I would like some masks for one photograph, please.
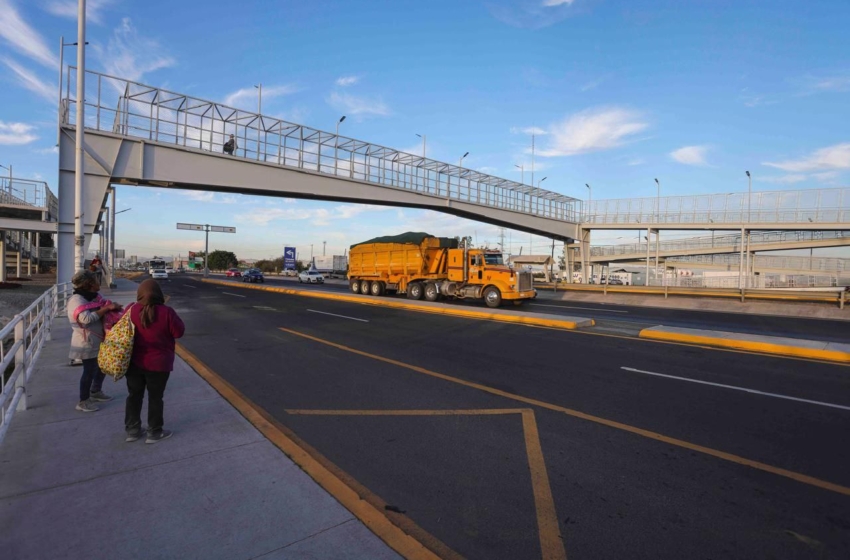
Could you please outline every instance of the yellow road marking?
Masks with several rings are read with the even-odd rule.
[[[430,410],[319,410],[287,409],[287,413],[297,415],[335,415],[358,416],[443,416],[520,414],[522,418],[524,438],[532,485],[541,551],[543,560],[566,560],[566,554],[558,522],[557,515],[546,468],[535,417],[531,409],[488,409]]]
[[[280,327],[282,331],[348,352],[394,365],[433,377],[539,407],[554,411],[645,437],[679,447],[706,454],[711,456],[797,481],[806,484],[841,494],[850,496],[850,488],[806,475],[721,451],[622,423],[542,401],[510,393],[484,385],[449,376],[420,367],[352,348],[286,328]]]
[[[514,315],[441,306],[433,307],[402,302],[384,298],[364,299],[358,296],[345,295],[326,292],[298,290],[289,288],[258,286],[254,284],[241,285],[219,280],[203,279],[202,282],[206,283],[307,297],[335,300],[366,305],[371,305],[427,313],[462,317],[471,319],[486,320],[516,324],[546,326],[551,328],[570,329],[575,329],[579,327],[578,323],[574,321],[555,319],[547,319],[530,315]],[[596,323],[591,319],[587,319],[589,327]]]
[[[462,558],[453,551],[418,527],[416,532],[427,536],[429,543],[435,543],[439,554],[434,553],[395,524],[382,512],[345,482],[299,443],[291,432],[217,374],[178,342],[176,346],[176,353],[263,434],[268,439],[289,457],[374,533],[404,558],[415,560],[439,560],[443,558]],[[415,524],[407,522],[408,529]]]

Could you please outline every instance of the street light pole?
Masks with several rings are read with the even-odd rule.
[[[655,177],[655,181],[657,185],[657,192],[656,213],[656,221],[660,223],[660,184],[659,180]]]
[[[423,150],[422,157],[425,158],[426,156],[426,135],[423,135],[416,133],[416,136],[422,138],[423,142]]]
[[[547,179],[549,177],[545,177],[541,179],[537,182],[537,186],[539,190],[540,183],[541,183]]]
[[[591,209],[592,197],[592,189],[590,185],[586,184],[587,189],[588,187],[589,193],[588,203],[587,216],[589,217]]]
[[[515,164],[515,167],[521,169],[521,184],[524,184],[524,165],[521,165]]]
[[[258,89],[258,114],[259,116],[262,112],[262,85],[261,83],[257,85],[253,86]]]
[[[77,67],[75,151],[75,224],[74,222],[76,272],[85,269],[85,263],[84,200],[84,168],[85,88],[85,64],[86,0],[78,0],[78,36]]]
[[[748,218],[747,222],[749,223],[751,220],[751,175],[749,171],[745,171],[748,181],[748,202],[747,206],[748,212]]]
[[[335,151],[334,155],[335,157],[334,161],[335,175],[337,174],[336,172],[338,169],[338,147],[339,129],[339,125],[347,118],[343,114],[336,124],[335,147]]]
[[[459,160],[459,162],[458,167],[462,167],[463,158],[464,160],[469,154],[468,150]]]

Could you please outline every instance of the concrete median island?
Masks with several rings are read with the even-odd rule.
[[[430,302],[410,302],[396,300],[392,298],[344,294],[276,287],[252,284],[243,284],[213,279],[203,279],[202,282],[230,287],[256,290],[323,299],[335,300],[368,305],[374,305],[412,311],[439,314],[467,318],[571,330],[595,325],[593,319],[540,314],[517,313],[506,309],[467,309]]]
[[[850,344],[816,341],[800,339],[757,335],[709,330],[657,326],[641,330],[639,336],[647,339],[743,350],[774,355],[822,360],[843,363],[850,363]]]

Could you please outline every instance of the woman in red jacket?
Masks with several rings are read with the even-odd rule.
[[[165,299],[158,283],[151,278],[141,283],[137,292],[137,302],[128,307],[135,330],[132,358],[126,377],[129,394],[126,403],[125,416],[126,442],[139,440],[145,433],[141,421],[141,413],[146,387],[148,394],[148,423],[146,443],[152,444],[171,437],[172,431],[163,429],[163,394],[173,366],[175,355],[175,339],[182,337],[185,329],[184,324],[175,311],[164,304]]]

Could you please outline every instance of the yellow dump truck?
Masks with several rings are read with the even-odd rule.
[[[489,307],[496,308],[504,301],[512,301],[517,305],[536,296],[531,272],[514,270],[504,264],[501,252],[469,247],[469,239],[440,238],[419,232],[409,232],[404,234],[377,238],[351,246],[349,257],[349,285],[353,293],[376,296],[392,293],[406,294],[409,299],[435,301],[442,298],[483,299]]]

